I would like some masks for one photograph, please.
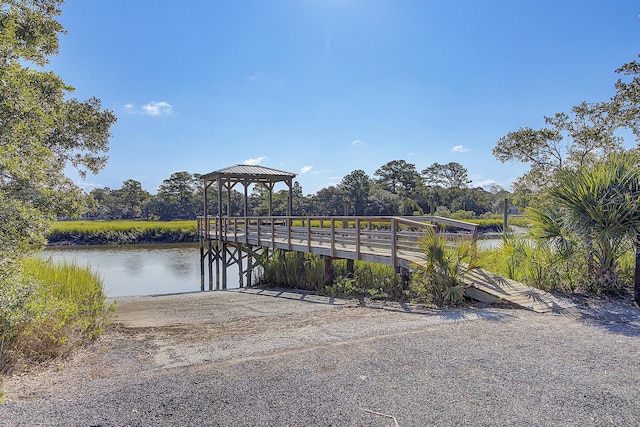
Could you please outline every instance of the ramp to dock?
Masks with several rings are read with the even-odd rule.
[[[506,278],[500,275],[480,268],[477,268],[466,272],[463,278],[466,295],[481,302],[494,303],[508,302],[523,308],[542,313],[559,311],[574,306],[574,304],[565,299],[540,289],[534,288],[517,281]],[[403,260],[402,264],[412,269],[419,265],[424,265],[426,261],[424,254],[408,253],[400,253],[399,257]]]
[[[574,306],[571,302],[539,289],[533,288],[517,281],[506,278],[494,273],[481,269],[475,269],[468,272],[463,280],[467,286],[466,293],[471,297],[480,301],[493,303],[500,300],[512,303],[516,305],[539,313],[559,311]]]

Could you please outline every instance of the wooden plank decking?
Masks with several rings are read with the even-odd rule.
[[[230,217],[226,218],[198,218],[198,232],[201,237],[233,244],[239,244],[310,253],[336,258],[360,260],[384,264],[411,270],[426,261],[419,244],[427,229],[442,232],[444,227],[459,227],[470,237],[475,236],[475,225],[437,217]],[[545,312],[567,308],[572,304],[548,293],[481,269],[476,269],[465,275],[465,284],[469,287],[468,294],[474,298],[489,302],[497,298],[537,312]]]

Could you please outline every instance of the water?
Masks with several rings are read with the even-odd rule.
[[[60,261],[76,262],[80,266],[88,265],[98,273],[103,281],[106,295],[110,297],[163,294],[200,291],[200,275],[199,246],[191,244],[184,245],[131,245],[74,247],[46,249],[42,257]],[[228,268],[228,288],[237,287],[237,268],[232,267]],[[208,289],[208,275],[205,285]]]
[[[46,249],[43,253],[44,258],[50,258],[56,261],[65,261],[74,262],[81,266],[87,265],[98,273],[103,280],[106,296],[113,297],[164,294],[200,291],[200,275],[199,246],[191,244],[171,245],[131,245],[71,247]],[[228,268],[228,288],[238,288],[238,274],[236,265]],[[481,248],[497,247],[503,241],[500,239],[480,240]],[[208,275],[204,286],[208,289]]]

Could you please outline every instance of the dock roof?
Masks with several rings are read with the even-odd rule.
[[[202,181],[210,181],[217,180],[219,177],[226,181],[245,181],[257,183],[289,181],[294,178],[296,174],[280,170],[257,165],[237,165],[232,166],[208,173],[201,176]]]

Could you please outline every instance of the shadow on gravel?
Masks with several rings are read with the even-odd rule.
[[[244,288],[240,289],[228,290],[232,292],[271,297],[275,298],[292,300],[315,304],[342,306],[347,304],[351,301],[345,299],[337,298],[330,296],[325,296],[319,295],[311,291],[292,289],[269,288],[265,289],[257,288]]]
[[[584,305],[576,307],[579,319],[588,325],[598,327],[608,332],[628,336],[640,336],[640,309],[634,307],[623,303],[604,303],[593,306],[588,306]]]
[[[270,288],[244,288],[242,289],[234,289],[228,291],[246,294],[257,295],[275,298],[291,300],[315,304],[319,304],[335,306],[358,306],[371,309],[376,309],[407,314],[438,317],[449,322],[478,320],[497,321],[507,321],[512,315],[504,313],[498,313],[494,311],[461,308],[459,309],[444,309],[432,308],[419,305],[409,304],[405,302],[367,300],[363,298],[357,299],[345,299],[328,296],[319,295],[311,291],[292,289]]]

